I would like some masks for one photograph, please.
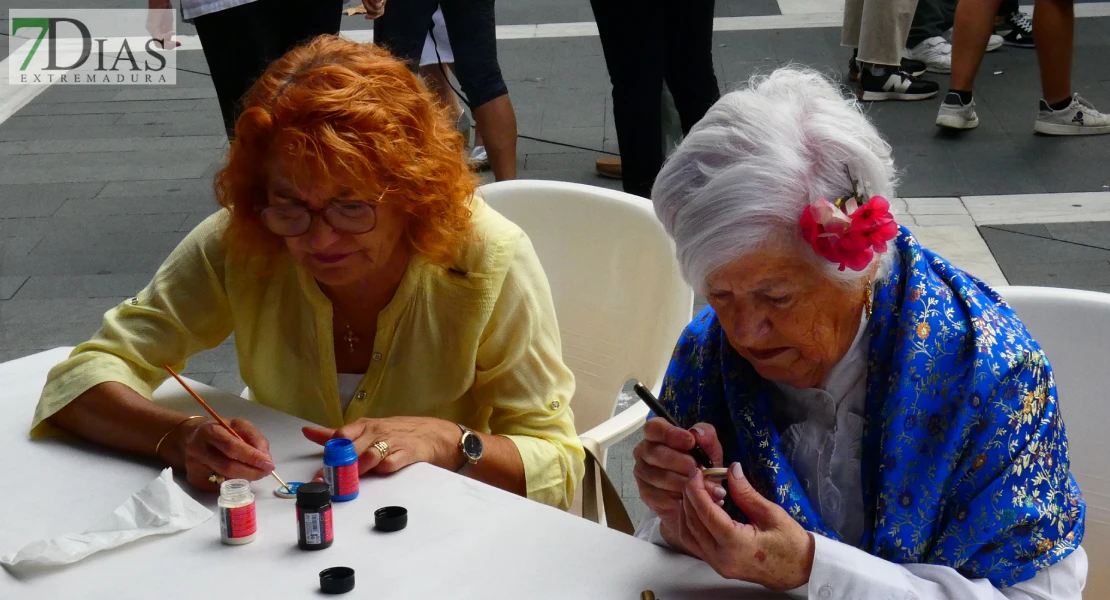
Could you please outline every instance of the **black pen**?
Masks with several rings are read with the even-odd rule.
[[[681,427],[674,417],[664,408],[651,392],[645,386],[637,381],[634,386],[634,390],[644,403],[658,416],[663,418],[672,425],[677,427]],[[694,447],[688,453],[704,468],[712,468],[713,464],[707,453],[695,443]]]

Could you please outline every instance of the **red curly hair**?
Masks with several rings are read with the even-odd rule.
[[[237,122],[226,166],[215,177],[216,199],[231,212],[231,220],[223,241],[230,249],[273,256],[284,250],[282,239],[265,228],[256,210],[267,204],[267,164],[274,156],[287,155],[293,181],[345,181],[349,186],[376,199],[381,191],[388,190],[381,202],[400,206],[410,217],[406,236],[413,249],[442,265],[454,259],[470,229],[470,199],[478,184],[464,159],[464,142],[443,108],[407,66],[377,46],[349,41],[334,35],[321,35],[307,44],[294,49],[270,65],[244,98],[244,109]]]

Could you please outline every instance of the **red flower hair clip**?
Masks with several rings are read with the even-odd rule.
[[[843,271],[846,267],[861,272],[869,266],[875,254],[887,251],[887,242],[895,238],[899,229],[889,209],[889,202],[881,196],[874,196],[860,205],[854,192],[853,195],[836,199],[833,203],[821,198],[807,206],[801,215],[800,222],[803,237],[819,255],[831,262],[839,263],[839,270]]]

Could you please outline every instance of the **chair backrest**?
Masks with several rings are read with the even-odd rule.
[[[1110,294],[1054,288],[1026,287],[1001,287],[996,289],[1013,308],[1045,352],[1054,374],[1062,414],[1067,431],[1072,471],[1082,490],[1087,506],[1087,530],[1083,545],[1090,561],[1086,598],[1110,598],[1110,466],[1110,437],[1104,432],[1110,420],[1110,372],[1107,367],[1106,351],[1110,343]]]
[[[692,317],[693,293],[680,276],[672,242],[656,218],[651,203],[639,197],[592,186],[562,182],[517,180],[484,185],[480,191],[490,206],[521,227],[531,239],[550,283],[561,334],[564,360],[576,376],[577,386],[573,406],[577,431],[584,432],[612,417],[620,390],[626,381],[635,377],[652,389],[661,381],[677,339]]]

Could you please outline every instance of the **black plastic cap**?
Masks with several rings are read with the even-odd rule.
[[[330,594],[342,594],[351,591],[355,585],[355,575],[354,570],[348,567],[339,566],[326,569],[320,572],[320,588],[323,593]]]
[[[387,532],[399,531],[407,527],[408,515],[407,509],[399,506],[387,506],[379,509],[375,511],[375,527],[378,531]]]
[[[331,503],[330,487],[325,483],[319,482],[310,482],[302,484],[298,487],[296,495],[297,505],[303,508],[319,508]]]

